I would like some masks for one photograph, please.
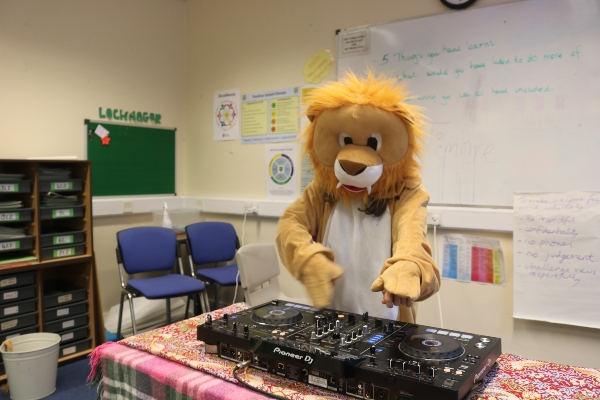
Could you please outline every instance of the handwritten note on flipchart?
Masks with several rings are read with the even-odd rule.
[[[515,228],[514,235],[514,296],[513,317],[573,325],[600,328],[600,193],[574,191],[562,193],[515,194],[514,201]]]

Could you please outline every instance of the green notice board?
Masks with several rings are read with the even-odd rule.
[[[175,137],[176,129],[165,129],[159,128],[88,121],[86,125],[87,151],[87,158],[91,161],[92,181],[92,196],[100,196],[167,194],[175,194]],[[103,139],[95,133],[99,125],[108,132],[107,136],[109,140]]]

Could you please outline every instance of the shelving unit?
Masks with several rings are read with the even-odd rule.
[[[43,331],[58,333],[62,338],[59,356],[59,362],[85,356],[105,340],[93,249],[92,226],[91,169],[89,161],[54,161],[0,160],[0,340],[15,335]],[[5,379],[4,368],[0,363],[0,380]],[[2,229],[9,227],[21,231],[5,233]],[[53,197],[47,198],[50,191]]]

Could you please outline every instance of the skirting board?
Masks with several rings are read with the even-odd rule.
[[[93,217],[112,216],[135,213],[149,213],[155,210],[161,210],[166,202],[169,209],[196,209],[200,212],[215,214],[223,214],[244,215],[246,210],[251,210],[256,212],[248,212],[247,216],[263,218],[279,218],[290,202],[249,199],[213,198],[189,196],[141,196],[137,197],[119,197],[93,198]],[[475,230],[499,232],[513,232],[513,210],[506,208],[488,208],[437,206],[430,205],[428,209],[428,224],[434,224],[443,229],[452,229]]]

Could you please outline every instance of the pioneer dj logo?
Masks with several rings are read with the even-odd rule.
[[[481,371],[480,371],[474,375],[474,383],[478,381],[486,370],[487,368],[491,366],[491,358],[490,360],[488,357],[487,362],[484,366]]]
[[[283,356],[292,358],[297,360],[301,360],[309,364],[312,364],[313,360],[309,355],[304,356],[297,354],[281,350],[279,347],[277,347],[273,349],[273,353],[276,353]]]

